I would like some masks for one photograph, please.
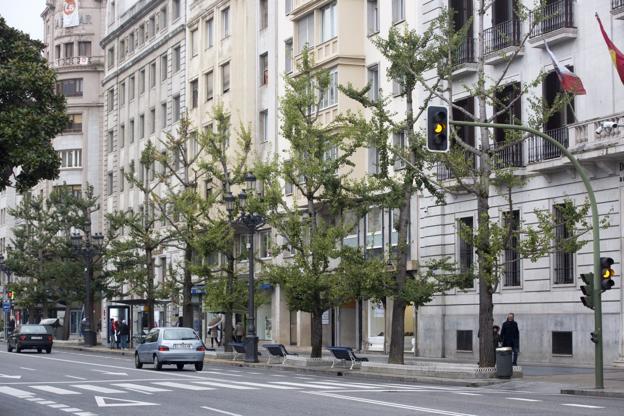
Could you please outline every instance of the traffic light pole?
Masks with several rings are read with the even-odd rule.
[[[589,179],[585,170],[567,148],[550,136],[532,128],[519,125],[451,120],[450,120],[449,124],[458,126],[479,127],[496,128],[508,130],[523,131],[542,138],[560,150],[571,162],[585,185],[590,203],[592,216],[594,271],[593,299],[594,307],[595,333],[597,342],[595,344],[595,389],[604,389],[603,366],[602,320],[601,293],[600,242],[599,216],[594,192]]]

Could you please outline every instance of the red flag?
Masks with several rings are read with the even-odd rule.
[[[563,91],[577,95],[585,95],[586,91],[583,84],[581,79],[575,74],[566,67],[559,64],[559,63],[555,56],[548,46],[549,45],[544,41],[545,47],[547,52],[550,56],[559,79],[561,87]]]
[[[615,66],[622,83],[624,83],[624,55],[613,43],[606,33],[603,26],[601,21],[597,13],[595,15],[598,22],[604,39],[606,43],[612,60]]]

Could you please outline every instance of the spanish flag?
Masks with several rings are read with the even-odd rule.
[[[613,43],[606,33],[603,26],[601,21],[597,13],[595,15],[601,30],[604,39],[606,43],[612,60],[615,66],[621,80],[624,84],[624,55]]]

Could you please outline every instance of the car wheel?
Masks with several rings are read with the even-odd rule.
[[[134,361],[135,365],[135,368],[140,369],[143,367],[143,363],[140,360],[138,353],[135,353],[135,357]]]
[[[49,354],[51,353],[52,349],[53,348],[49,347],[47,348],[46,349],[46,353]]]
[[[204,363],[202,362],[196,362],[194,366],[195,366],[195,370],[198,371],[202,371],[203,369]]]
[[[159,371],[162,369],[162,365],[163,365],[159,359],[157,355],[154,355],[154,359],[153,364],[154,362],[154,368]]]
[[[179,363],[177,364],[176,365],[177,369],[181,371],[182,369],[183,371],[184,365],[183,363]]]

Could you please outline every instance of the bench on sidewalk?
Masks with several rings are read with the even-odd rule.
[[[334,358],[333,359],[331,368],[334,368],[336,361],[342,361],[347,367],[347,361],[351,362],[351,366],[350,369],[353,369],[356,364],[363,362],[369,362],[368,358],[362,357],[357,357],[353,351],[351,347],[326,347],[332,354]]]
[[[241,342],[232,342],[228,344],[230,346],[234,349],[234,353],[233,360],[236,361],[239,355],[243,355],[244,356],[246,351],[245,348],[244,344]]]
[[[299,355],[295,353],[289,353],[283,344],[264,344],[263,347],[269,352],[269,357],[266,364],[270,364],[273,357],[279,357],[281,360],[282,365],[286,362],[287,356],[291,355],[294,356]]]

